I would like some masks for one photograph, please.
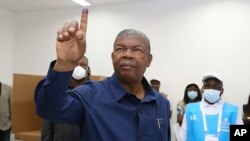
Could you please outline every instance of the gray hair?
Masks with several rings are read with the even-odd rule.
[[[149,53],[151,52],[150,42],[147,36],[142,32],[138,30],[132,29],[124,29],[126,30],[122,30],[116,37],[114,44],[115,45],[118,39],[118,38],[123,37],[134,37],[139,38],[144,40],[147,46]]]

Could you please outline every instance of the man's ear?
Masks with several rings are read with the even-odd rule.
[[[147,67],[149,67],[151,63],[153,58],[152,54],[149,54],[148,60],[148,64]]]
[[[221,91],[220,96],[223,94],[224,90],[224,88],[222,88]]]

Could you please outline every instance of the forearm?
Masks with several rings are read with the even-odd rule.
[[[78,119],[80,111],[80,107],[77,101],[71,95],[72,92],[67,92],[68,87],[70,78],[71,78],[72,72],[57,72],[53,71],[54,62],[52,62],[48,73],[44,80],[43,80],[38,84],[36,89],[35,94],[36,109],[38,114],[42,117],[48,120],[60,122],[73,123],[75,123]]]
[[[180,140],[183,141],[187,141],[187,126],[186,119],[186,115],[184,114],[183,120],[180,133]]]

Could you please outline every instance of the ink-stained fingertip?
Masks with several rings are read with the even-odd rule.
[[[85,6],[82,10],[82,13],[88,14],[88,10]]]

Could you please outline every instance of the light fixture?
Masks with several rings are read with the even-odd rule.
[[[91,6],[91,2],[90,4],[87,0],[71,0],[78,4],[79,4],[83,6]]]

